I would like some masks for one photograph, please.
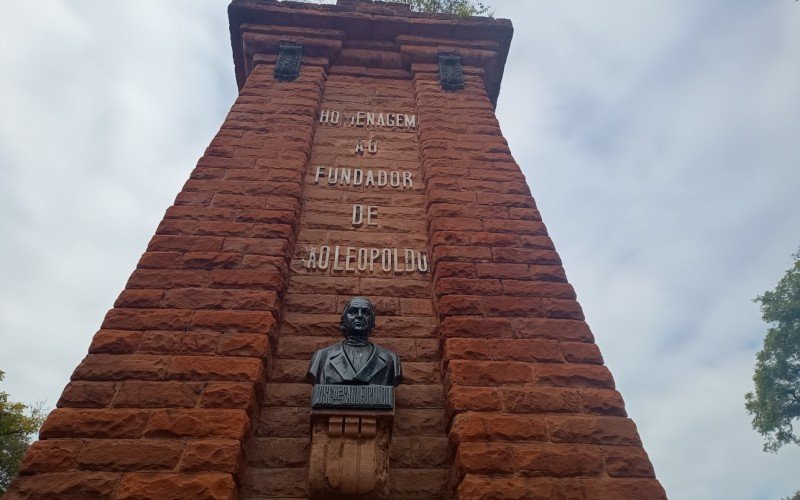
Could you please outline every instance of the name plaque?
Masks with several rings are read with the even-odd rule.
[[[330,385],[318,384],[313,387],[311,406],[315,409],[358,409],[381,410],[394,410],[394,387],[379,385]]]

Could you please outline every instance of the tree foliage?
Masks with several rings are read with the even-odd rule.
[[[755,390],[746,395],[746,410],[753,416],[752,427],[765,437],[764,451],[776,452],[784,444],[800,444],[800,437],[793,426],[800,417],[800,250],[793,256],[795,260],[793,267],[787,271],[774,290],[765,292],[754,300],[761,304],[762,319],[771,325],[764,340],[763,349],[757,353],[757,361],[753,378]]]
[[[385,1],[409,4],[414,11],[428,13],[437,13],[454,14],[462,17],[486,15],[491,16],[489,9],[484,3],[474,0],[385,0]],[[311,3],[335,4],[337,0],[298,0]]]
[[[5,392],[0,391],[0,496],[4,493],[11,481],[15,476],[20,463],[30,443],[32,435],[38,431],[46,416],[41,404],[30,407],[24,404],[9,401],[9,395]],[[0,382],[4,377],[4,372],[0,371]]]
[[[472,0],[396,0],[401,2],[410,4],[413,10],[420,12],[431,13],[443,13],[454,14],[463,17],[473,16],[486,14],[489,12],[489,8],[481,2]]]

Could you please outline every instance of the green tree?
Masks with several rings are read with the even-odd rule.
[[[0,391],[0,496],[4,493],[11,481],[15,477],[20,463],[31,441],[32,435],[38,431],[46,416],[40,403],[31,407],[24,404],[9,401],[9,395],[5,392]],[[0,371],[0,382],[4,377],[4,372]]]
[[[490,16],[489,9],[486,5],[479,1],[473,0],[387,0],[385,1],[404,3],[409,4],[413,10],[418,12],[455,14],[461,17],[476,16],[488,14]],[[299,0],[306,2],[328,4],[335,4],[337,0]]]
[[[481,2],[470,0],[397,0],[403,3],[407,3],[411,5],[412,9],[419,12],[432,13],[445,13],[454,14],[463,17],[473,16],[486,14],[489,12],[489,8]]]
[[[771,325],[765,337],[763,349],[757,353],[757,361],[753,378],[755,390],[746,395],[746,409],[753,417],[752,426],[765,438],[764,451],[776,452],[784,444],[800,444],[800,436],[795,432],[793,425],[800,417],[800,250],[793,255],[795,261],[793,267],[787,271],[774,290],[765,292],[754,300],[761,304],[762,319]]]

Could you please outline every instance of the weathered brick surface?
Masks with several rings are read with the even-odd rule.
[[[144,433],[145,437],[170,437],[174,438],[185,437],[203,438],[212,437],[229,438],[243,440],[249,428],[249,419],[245,411],[230,409],[178,409],[156,410],[152,411]]]
[[[427,183],[426,204],[434,273],[434,303],[444,344],[445,378],[450,440],[455,448],[456,494],[460,498],[632,498],[646,491],[639,498],[661,498],[663,494],[631,420],[625,418],[624,406],[592,336],[551,240],[500,132],[483,82],[466,68],[466,89],[449,93],[441,89],[436,71],[420,65],[413,74],[423,172]],[[622,481],[622,478],[652,478],[642,482]]]
[[[644,499],[661,500],[666,499],[666,494],[656,479],[612,479],[566,478],[494,477],[469,474],[465,476],[458,488],[457,499],[487,499],[548,500],[558,498],[565,498],[577,500],[611,499],[618,500],[639,500]]]
[[[29,474],[41,472],[67,471],[75,468],[77,464],[77,458],[78,452],[84,443],[82,440],[70,439],[51,439],[34,442],[28,450],[25,457],[20,466],[19,470],[20,474]]]
[[[174,469],[183,452],[184,446],[182,442],[174,440],[129,439],[119,440],[87,440],[78,453],[77,460],[79,467],[83,469],[96,470],[128,471],[135,470],[170,470]]]
[[[237,497],[236,485],[232,475],[219,473],[183,474],[142,472],[125,474],[117,488],[115,498],[129,500],[164,498],[195,498],[231,500]]]
[[[249,467],[246,474],[243,498],[301,498],[307,495],[308,472],[306,468],[300,467],[289,468],[269,467]]]
[[[248,463],[256,467],[302,467],[307,463],[310,446],[310,436],[304,436],[302,437],[276,437],[258,438],[254,439],[248,452]]]
[[[446,496],[449,477],[448,470],[441,468],[403,468],[397,467],[392,469],[390,477],[390,494],[392,498],[421,500],[435,498],[441,498]]]
[[[181,472],[195,472],[218,471],[234,473],[239,470],[243,461],[243,451],[239,441],[234,439],[200,439],[187,441],[185,449],[181,459],[179,468]]]
[[[520,415],[497,413],[480,413],[472,411],[456,415],[451,424],[450,433],[450,439],[455,443],[460,443],[468,441],[549,441],[547,420],[542,415]]]
[[[60,408],[51,412],[41,429],[39,434],[41,439],[78,437],[95,438],[140,438],[150,417],[150,412],[147,410],[133,409],[84,409]]]
[[[112,403],[112,407],[123,408],[152,408],[181,407],[190,408],[195,407],[203,389],[203,383],[187,383],[175,381],[163,382],[151,382],[128,380],[123,382],[117,391]]]
[[[57,404],[58,407],[72,407],[103,408],[108,406],[115,394],[118,388],[118,383],[114,382],[94,382],[76,381],[68,384],[64,390]]]
[[[379,189],[363,193],[351,188],[323,186],[315,182],[315,171],[311,168],[304,180],[306,201],[300,222],[295,257],[282,313],[283,321],[275,337],[275,356],[254,441],[248,452],[249,467],[244,490],[245,497],[289,497],[306,495],[310,421],[308,408],[310,389],[304,382],[309,359],[315,351],[338,340],[339,317],[346,301],[354,295],[365,295],[375,303],[378,317],[374,340],[398,353],[403,358],[405,382],[397,391],[397,411],[394,434],[399,441],[408,440],[410,455],[399,462],[398,477],[418,477],[412,485],[393,478],[391,488],[397,498],[428,498],[440,496],[445,493],[452,458],[447,437],[440,350],[432,294],[431,272],[397,275],[379,270],[361,275],[317,273],[298,264],[308,246],[326,244],[417,248],[428,249],[424,211],[425,198],[416,133],[412,131],[372,131],[381,148],[374,158],[356,157],[351,151],[356,139],[366,139],[369,132],[319,125],[315,134],[310,165],[381,169],[399,169],[412,172],[414,188],[401,193]],[[366,110],[414,113],[411,74],[400,71],[397,78],[379,79],[336,74],[335,64],[325,86],[323,108],[351,112]],[[352,204],[362,202],[380,206],[379,229],[355,230],[350,223]]]
[[[43,472],[30,475],[21,475],[14,481],[6,494],[3,498],[11,500],[32,499],[80,499],[89,498],[106,499],[115,498],[114,494],[121,479],[122,473],[87,471],[65,471],[63,472]]]

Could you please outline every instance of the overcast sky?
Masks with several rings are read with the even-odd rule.
[[[791,264],[791,255],[800,245],[800,3],[790,0],[489,0],[496,16],[512,18],[516,29],[498,107],[499,120],[535,196],[587,316],[667,493],[674,499],[778,499],[800,488],[800,448],[794,447],[766,455],[743,407],[743,394],[750,390],[754,358],[766,328],[752,297],[772,287]],[[17,400],[55,402],[154,231],[159,220],[220,125],[236,94],[224,0],[139,0],[135,2],[3,0],[0,35],[0,367],[8,376],[0,388]]]

